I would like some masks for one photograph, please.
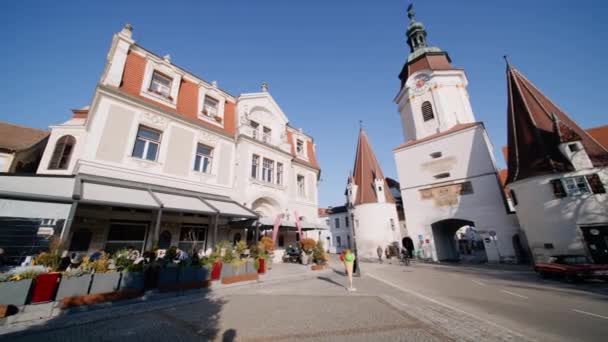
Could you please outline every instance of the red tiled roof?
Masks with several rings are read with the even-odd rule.
[[[605,126],[601,126],[592,128],[586,130],[595,140],[605,148],[608,149],[608,125],[603,125]]]
[[[518,71],[508,65],[507,70],[508,96],[508,173],[507,184],[519,180],[534,176],[571,171],[575,169],[560,151],[558,147],[561,142],[577,140],[581,141],[594,166],[608,166],[608,151],[579,126],[526,78]]]
[[[192,119],[196,119],[201,124],[210,128],[223,130],[228,134],[232,135],[236,133],[235,103],[228,101],[225,102],[223,129],[216,126],[203,120],[198,119],[198,89],[197,85],[186,80],[181,81],[177,102],[177,110],[168,106],[140,95],[140,92],[144,76],[146,61],[145,57],[131,51],[129,51],[126,62],[122,80],[119,90],[123,91],[129,94],[163,109]]]
[[[415,140],[410,140],[404,143],[393,149],[394,151],[398,150],[402,148],[409,147],[414,145],[432,140],[443,136],[463,130],[469,128],[483,124],[480,122],[473,122],[475,123],[458,124],[447,130],[442,132],[431,135],[421,139]]]
[[[28,149],[48,137],[49,131],[15,125],[10,123],[0,122],[0,149],[12,151],[19,151]]]
[[[396,203],[391,193],[381,168],[370,145],[365,131],[362,128],[360,131],[355,160],[353,176],[352,180],[358,187],[354,204],[357,205],[367,203],[377,203],[378,200],[374,184],[375,179],[384,179],[384,191],[386,203]]]
[[[449,57],[447,53],[442,51],[443,52],[427,52],[415,59],[405,64],[399,76],[401,80],[401,87],[403,88],[408,78],[414,73],[421,70],[451,70],[455,68],[452,65]]]

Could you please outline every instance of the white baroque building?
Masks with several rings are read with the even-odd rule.
[[[325,227],[318,220],[318,181],[320,173],[313,137],[289,125],[288,118],[263,84],[261,92],[233,95],[219,88],[217,82],[208,82],[174,64],[169,56],[160,57],[134,42],[131,25],[127,26],[113,37],[105,68],[89,106],[75,111],[73,117],[64,123],[53,126],[36,175],[32,177],[0,176],[0,232],[14,231],[17,221],[24,239],[39,234],[41,224],[51,229],[44,232],[60,237],[66,250],[84,252],[102,249],[111,251],[130,245],[142,250],[173,245],[208,250],[219,240],[253,240],[270,231],[275,224],[279,224],[278,249],[297,240],[296,225],[306,231]],[[45,244],[41,241],[18,253],[31,253]]]
[[[339,206],[335,207],[332,207],[320,209],[319,215],[321,219],[325,219],[325,224],[330,230],[322,232],[322,238],[326,250],[332,253],[340,253],[347,248],[352,249],[353,244],[352,235],[353,237],[351,217],[346,206]]]
[[[509,262],[515,260],[514,239],[519,239],[519,228],[515,214],[509,209],[499,180],[491,142],[482,122],[476,121],[469,99],[465,70],[453,67],[447,53],[436,47],[428,47],[426,43],[427,34],[423,24],[415,20],[411,7],[408,12],[411,22],[407,31],[407,40],[411,52],[400,74],[401,87],[395,100],[401,117],[406,142],[393,150],[395,157],[408,231],[419,256],[437,261],[460,260],[467,259],[471,261]],[[456,239],[463,235],[475,237],[466,243],[467,248]],[[477,234],[462,234],[473,229]]]

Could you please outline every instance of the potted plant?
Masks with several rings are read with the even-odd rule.
[[[216,115],[215,114],[214,118],[216,122],[220,123],[222,122],[222,118],[220,116]]]
[[[35,268],[29,267],[27,268],[23,268],[16,272],[0,274],[0,304],[5,305],[25,305],[27,302],[34,278],[35,278],[45,271],[40,268]]]
[[[161,260],[158,276],[158,288],[162,290],[167,290],[174,287],[177,283],[178,275],[179,271],[178,268],[178,264],[172,262],[176,259],[177,253],[177,248],[174,246],[170,246],[172,247],[168,248],[162,261]]]
[[[178,276],[178,282],[185,288],[199,288],[203,286],[208,274],[207,269],[201,263],[196,254],[192,254],[194,255],[186,262],[184,266],[180,268],[180,272]]]
[[[302,259],[302,264],[307,265],[309,264],[311,255],[316,245],[316,241],[314,239],[308,238],[303,238],[305,239],[301,239],[300,244],[301,247],[303,252]]]
[[[264,274],[265,272],[265,268],[266,262],[265,257],[267,253],[264,249],[264,245],[261,243],[255,243],[250,246],[250,254],[253,261],[253,265],[257,273]]]
[[[66,297],[80,296],[88,294],[92,278],[92,274],[85,271],[81,269],[73,269],[71,270],[65,271],[62,275],[61,281],[58,288],[56,297],[56,301],[60,301]]]
[[[53,300],[58,287],[61,274],[57,272],[60,264],[61,258],[59,254],[55,252],[43,252],[33,259],[35,265],[43,266],[49,273],[44,273],[37,276],[33,284],[31,303],[37,303],[48,302]]]
[[[201,263],[207,268],[210,273],[210,280],[212,281],[216,280],[220,280],[222,267],[222,263],[220,255],[216,252],[212,252],[209,256],[206,256],[201,259]]]
[[[109,256],[105,253],[102,253],[100,257],[92,261],[88,258],[85,258],[81,266],[83,269],[93,273],[93,277],[91,287],[89,293],[93,294],[114,292],[118,290],[121,274],[111,267]]]
[[[313,271],[314,270],[319,270],[325,268],[326,263],[327,265],[328,258],[324,248],[323,243],[320,239],[313,250],[312,257],[313,255],[313,262],[316,264],[312,266]]]
[[[125,249],[119,251],[114,254],[113,259],[117,271],[121,272],[120,282],[118,287],[121,291],[129,289],[140,291],[144,289],[145,282],[144,269],[144,262],[143,258],[137,258],[137,255],[130,251]]]
[[[222,257],[222,261],[221,278],[229,277],[234,275],[234,268],[233,264],[237,258],[233,249],[229,247],[227,247],[224,251],[224,253]]]
[[[272,262],[274,255],[274,241],[272,238],[268,237],[263,237],[260,241],[261,245],[262,245],[265,252],[264,256],[265,260],[265,265],[267,269],[272,269]]]

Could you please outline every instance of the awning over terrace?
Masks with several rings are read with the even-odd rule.
[[[304,220],[300,222],[302,230],[326,230],[329,228],[325,224],[321,224],[307,221]],[[274,219],[270,217],[259,217],[258,221],[264,228],[262,229],[271,229],[274,225]],[[295,221],[289,220],[281,220],[281,227],[297,228]]]

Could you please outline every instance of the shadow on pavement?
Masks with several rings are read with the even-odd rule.
[[[220,337],[220,313],[222,306],[226,304],[225,300],[213,298],[212,292],[207,290],[203,291],[189,291],[183,295],[156,300],[144,301],[127,305],[117,302],[100,309],[75,313],[65,312],[56,317],[38,325],[31,326],[24,330],[0,336],[0,341],[20,342],[25,341],[43,341],[47,342],[58,341],[120,341],[124,340],[135,341],[193,341],[214,340],[233,341],[238,333],[233,329],[227,329]]]
[[[345,288],[345,285],[334,280],[326,277],[321,277],[320,275],[317,279],[331,283],[337,285],[337,286]]]

